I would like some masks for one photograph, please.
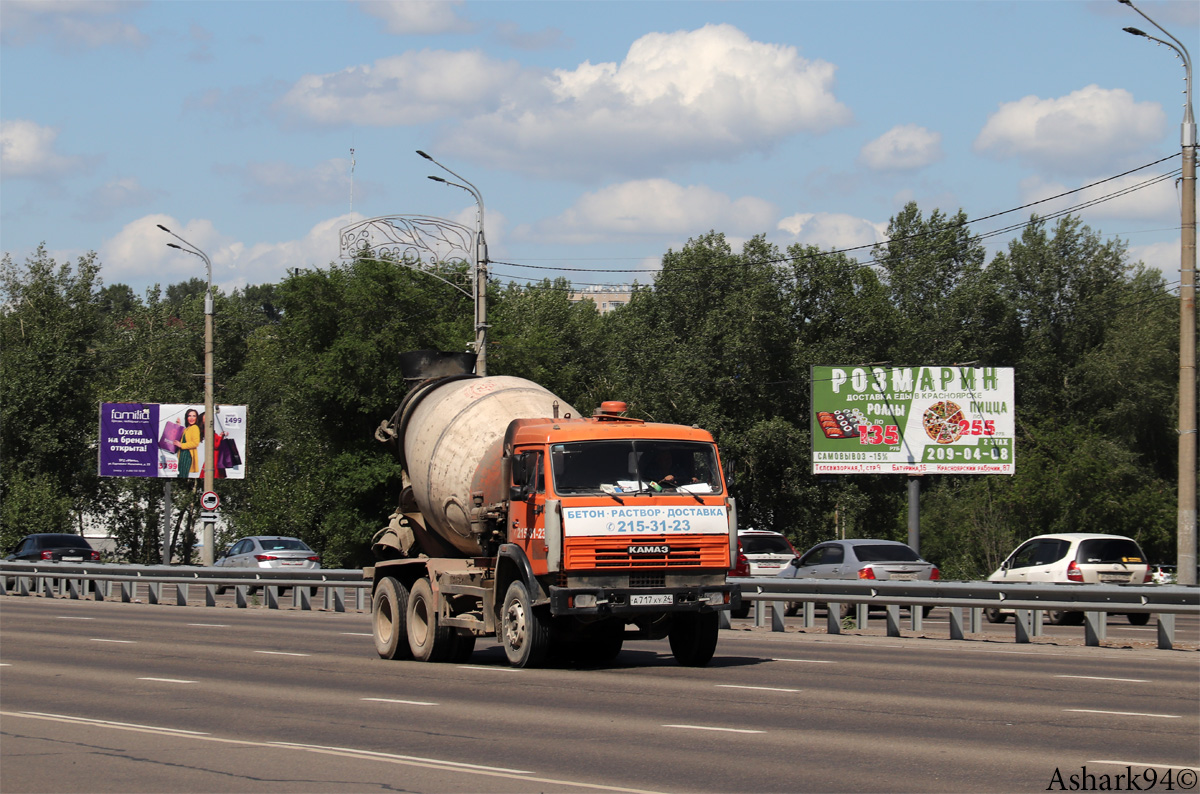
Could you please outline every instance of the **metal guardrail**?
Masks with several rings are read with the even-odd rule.
[[[770,577],[730,578],[741,587],[743,599],[753,602],[755,625],[765,626],[768,603],[772,631],[782,631],[786,604],[797,603],[802,611],[804,628],[815,626],[814,606],[825,603],[827,631],[835,635],[842,632],[841,605],[853,605],[857,627],[866,627],[871,606],[886,608],[887,636],[900,636],[900,608],[909,607],[912,631],[922,630],[923,607],[942,607],[950,610],[950,639],[965,639],[964,609],[969,617],[969,633],[980,633],[985,609],[1014,610],[1016,642],[1025,643],[1042,634],[1042,613],[1052,611],[1082,612],[1086,645],[1095,646],[1105,642],[1107,614],[1156,614],[1158,648],[1168,650],[1175,646],[1175,615],[1200,615],[1200,587],[1179,585],[1110,585],[1013,582],[885,581],[861,580],[797,579]]]
[[[194,588],[202,591],[205,606],[216,606],[217,588],[233,589],[235,607],[246,608],[253,605],[252,590],[262,589],[264,606],[269,609],[280,609],[280,591],[291,588],[293,607],[311,611],[313,593],[319,589],[323,592],[323,609],[346,612],[346,595],[349,590],[355,610],[364,611],[372,582],[364,579],[362,570],[350,569],[292,570],[181,566],[143,566],[111,564],[0,562],[0,595],[29,595],[34,593],[52,597],[87,598],[89,594],[96,600],[136,601],[140,590],[144,587],[147,601],[154,604],[165,603],[164,589],[174,592],[174,604],[186,606]]]
[[[965,639],[964,609],[969,617],[970,634],[981,631],[984,609],[1014,610],[1016,641],[1023,644],[1042,634],[1042,612],[1055,611],[1083,612],[1086,644],[1098,645],[1105,641],[1107,614],[1149,613],[1157,616],[1158,648],[1174,648],[1175,615],[1200,615],[1200,587],[1177,585],[1114,585],[923,581],[908,582],[751,577],[730,579],[741,586],[743,598],[754,603],[755,625],[765,625],[769,610],[772,630],[781,631],[787,603],[798,603],[806,629],[815,626],[815,604],[827,604],[826,629],[831,634],[842,633],[841,604],[854,605],[857,626],[866,627],[871,606],[885,607],[888,636],[900,636],[900,608],[909,607],[912,631],[922,630],[923,607],[947,608],[950,612],[950,639]],[[251,607],[250,589],[263,589],[265,608],[278,610],[280,590],[291,588],[293,607],[311,610],[313,589],[323,590],[325,610],[346,611],[346,591],[351,593],[356,611],[365,611],[372,582],[358,569],[281,570],[183,566],[0,562],[0,595],[29,595],[33,593],[54,597],[135,600],[143,587],[149,603],[164,603],[164,588],[173,588],[176,605],[187,605],[193,588],[202,589],[205,606],[216,606],[216,588],[233,588],[235,607]]]

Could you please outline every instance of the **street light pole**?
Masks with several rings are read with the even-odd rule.
[[[481,194],[473,184],[437,161],[425,152],[417,150],[417,154],[433,163],[465,184],[460,184],[435,176],[428,176],[429,179],[465,190],[472,194],[477,204],[477,220],[475,252],[476,256],[474,285],[475,323],[476,375],[486,376],[486,351],[487,337],[486,294],[488,277],[487,272],[488,259],[486,242],[484,234],[484,204]]]
[[[1197,494],[1196,465],[1197,447],[1195,314],[1196,230],[1196,129],[1192,105],[1192,70],[1189,52],[1181,42],[1128,0],[1118,0],[1127,5],[1161,31],[1170,41],[1163,40],[1132,27],[1123,28],[1130,34],[1146,38],[1171,48],[1183,63],[1185,70],[1185,107],[1181,130],[1182,163],[1181,182],[1181,238],[1179,415],[1177,550],[1177,581],[1181,584],[1197,585],[1197,543],[1196,526]]]
[[[205,317],[204,389],[205,408],[203,484],[205,493],[213,491],[214,449],[214,429],[215,421],[213,383],[213,312],[212,267],[211,260],[203,251],[159,223],[159,228],[182,242],[184,246],[168,242],[168,246],[199,257],[205,262],[207,273],[207,288],[204,307]],[[204,517],[202,525],[202,552],[201,557],[203,565],[212,566],[214,562],[214,530],[215,518]]]

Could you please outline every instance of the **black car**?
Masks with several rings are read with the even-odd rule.
[[[6,561],[36,562],[95,562],[100,560],[100,553],[94,550],[85,538],[77,535],[62,533],[41,533],[29,535],[23,538],[12,553],[6,556]]]

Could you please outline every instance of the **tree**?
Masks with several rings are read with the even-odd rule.
[[[98,425],[95,380],[98,363],[97,339],[101,334],[101,315],[98,295],[100,266],[93,252],[83,256],[74,263],[57,263],[42,244],[22,268],[6,254],[0,264],[0,443],[4,457],[3,539],[7,546],[32,526],[45,527],[48,517],[59,523],[55,531],[77,530],[84,509],[96,487],[95,443]],[[74,519],[70,524],[63,522],[62,507],[69,503]]]

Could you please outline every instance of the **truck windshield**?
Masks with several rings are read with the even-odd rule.
[[[579,442],[553,445],[551,449],[552,472],[555,491],[560,494],[587,494],[598,493],[621,494],[647,494],[681,492],[696,494],[715,494],[723,492],[715,445],[697,442],[624,440]]]

